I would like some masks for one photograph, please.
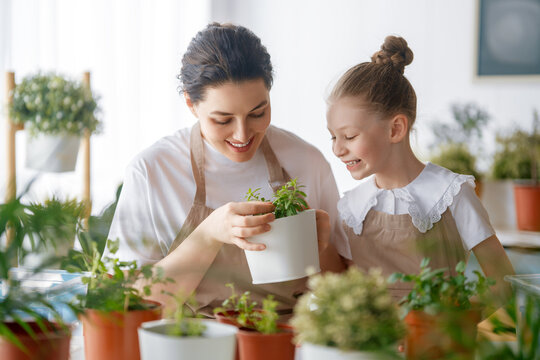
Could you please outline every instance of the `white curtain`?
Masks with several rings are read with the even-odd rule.
[[[109,202],[113,200],[116,187],[122,180],[124,170],[132,157],[161,137],[193,123],[193,119],[177,90],[179,84],[176,78],[181,66],[181,57],[192,37],[207,24],[210,18],[211,0],[113,0],[0,0],[0,55],[2,115],[0,158],[0,195],[3,202],[6,185],[6,149],[4,145],[5,133],[5,88],[3,79],[5,71],[14,71],[17,83],[25,76],[39,70],[59,72],[73,78],[80,78],[83,71],[90,71],[92,90],[100,96],[101,118],[103,122],[103,132],[92,137],[91,169],[93,212],[98,212]],[[27,197],[33,200],[41,200],[52,195],[73,197],[81,195],[82,177],[79,169],[73,173],[58,174],[41,174]],[[25,132],[19,132],[17,136],[17,186],[20,191],[38,173],[24,168]]]

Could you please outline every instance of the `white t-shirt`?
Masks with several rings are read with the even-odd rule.
[[[154,263],[166,256],[169,248],[180,230],[192,205],[196,189],[190,162],[190,127],[177,131],[174,135],[163,138],[136,156],[126,170],[123,187],[109,233],[109,239],[120,239],[120,247],[115,256],[123,260],[137,260],[139,264]],[[339,196],[336,184],[330,166],[320,151],[290,132],[271,126],[267,130],[266,136],[280,164],[292,178],[298,177],[298,183],[305,185],[306,199],[311,208],[326,210],[329,214],[332,226],[332,241],[341,255],[350,259],[350,250],[344,233],[341,228],[336,206]],[[261,188],[260,194],[269,200],[272,196],[272,190],[268,183],[268,172],[265,159],[260,148],[253,158],[245,162],[233,162],[204,141],[207,207],[215,209],[229,202],[245,201],[244,197],[248,189]]]
[[[476,195],[474,189],[475,185],[473,176],[457,174],[447,169],[428,162],[420,174],[410,183],[404,187],[388,190],[377,188],[374,175],[365,179],[354,189],[345,193],[344,197],[337,203],[340,216],[345,222],[359,236],[362,232],[364,219],[370,209],[394,215],[409,214],[415,227],[423,233],[432,228],[434,224],[440,220],[443,213],[449,209],[454,219],[465,249],[470,250],[495,233],[490,223],[488,215],[480,200]]]

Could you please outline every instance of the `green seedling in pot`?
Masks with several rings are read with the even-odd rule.
[[[237,295],[233,283],[225,285],[230,288],[232,293],[230,297],[222,302],[222,307],[214,308],[214,314],[221,315],[242,327],[252,329],[263,334],[272,334],[278,332],[277,320],[279,316],[276,309],[279,303],[275,301],[273,295],[269,295],[263,300],[262,309],[257,307],[258,303],[251,300],[249,291],[244,292],[241,296]]]
[[[297,179],[295,178],[288,182],[275,192],[273,195],[274,200],[272,202],[275,207],[274,213],[276,219],[295,215],[300,212],[301,212],[309,207],[306,201],[305,202],[306,193],[300,190],[306,186],[297,183]],[[256,188],[255,190],[249,189],[245,198],[248,201],[271,201],[260,196],[260,188]]]

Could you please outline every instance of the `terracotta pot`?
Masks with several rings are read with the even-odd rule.
[[[519,230],[528,231],[540,231],[540,185],[530,185],[514,184],[514,192],[517,221],[517,226]]]
[[[85,354],[85,360],[140,360],[139,343],[137,329],[144,322],[161,319],[161,304],[154,302],[150,302],[157,306],[149,310],[139,310],[129,311],[125,313],[117,312],[104,312],[92,309],[87,309],[82,317]]]
[[[407,325],[408,331],[405,343],[405,351],[407,359],[437,359],[442,358],[447,355],[457,353],[461,354],[460,359],[474,359],[474,347],[476,340],[476,328],[481,319],[481,310],[470,310],[458,311],[436,315],[430,315],[421,311],[411,310],[404,319]],[[455,330],[449,333],[448,328]]]
[[[26,353],[4,337],[0,337],[0,359],[5,360],[69,360],[69,354],[71,334],[70,329],[61,329],[58,325],[51,323],[46,323],[46,327],[52,331],[47,332],[43,332],[36,322],[26,322],[36,334],[36,338],[32,338],[19,324],[11,322],[3,323],[14,333],[25,348]]]
[[[253,330],[241,328],[237,334],[239,354],[241,360],[250,360],[254,359],[261,360],[273,360],[277,359],[284,360],[293,360],[295,353],[295,346],[292,342],[294,334],[292,327],[282,324],[278,325],[281,332],[274,334],[262,334]]]
[[[242,324],[241,326],[236,320],[237,316],[238,316],[239,312],[234,310],[228,310],[226,311],[215,314],[216,319],[218,322],[226,324],[235,326],[239,328],[242,328]],[[240,358],[238,346],[238,344],[236,344],[235,356],[235,360],[239,360]],[[257,309],[253,311],[262,311]]]

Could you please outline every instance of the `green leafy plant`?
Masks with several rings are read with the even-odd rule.
[[[430,161],[444,167],[456,173],[469,175],[473,175],[476,179],[480,179],[482,175],[477,170],[476,161],[476,157],[472,155],[470,151],[465,144],[460,143],[449,142],[440,145],[437,149],[435,154]]]
[[[269,295],[263,300],[262,309],[257,307],[257,302],[251,301],[250,292],[246,291],[240,297],[235,291],[234,284],[225,284],[230,288],[232,293],[230,297],[223,301],[222,306],[214,309],[214,314],[219,314],[229,319],[243,327],[255,330],[263,334],[272,334],[278,332],[277,320],[279,316],[276,309],[279,303],[275,301],[273,295]]]
[[[2,293],[0,297],[0,337],[4,338],[25,351],[22,344],[6,323],[12,321],[16,323],[31,336],[35,336],[35,331],[25,322],[29,320],[35,321],[40,329],[45,332],[56,331],[68,331],[57,308],[62,301],[57,299],[54,305],[48,297],[54,295],[54,289],[47,294],[43,292],[29,291],[24,288],[23,283],[27,278],[14,278],[10,268],[17,259],[22,262],[27,255],[43,246],[53,247],[60,246],[65,242],[69,242],[75,236],[75,232],[80,228],[82,217],[84,213],[84,205],[73,200],[63,202],[55,197],[42,203],[34,203],[26,204],[22,202],[20,196],[8,202],[0,204],[0,239],[9,233],[10,242],[0,247],[0,280],[2,284]],[[38,274],[47,266],[56,262],[60,259],[48,258],[41,264],[27,273],[28,278]],[[70,308],[77,313],[80,309],[72,303],[62,303]],[[24,238],[30,238],[30,250],[23,247]],[[52,318],[58,326],[50,326],[48,321]],[[47,310],[45,313],[36,309]]]
[[[200,337],[207,328],[205,324],[196,320],[203,317],[201,314],[194,314],[186,304],[190,305],[190,307],[196,309],[198,305],[193,295],[187,298],[181,294],[176,295],[169,293],[174,298],[177,305],[172,315],[172,317],[175,321],[173,326],[167,331],[168,335],[180,337]]]
[[[8,106],[10,117],[14,123],[23,124],[30,134],[34,136],[39,133],[62,135],[68,134],[77,135],[82,135],[85,129],[94,132],[98,129],[100,123],[96,116],[99,109],[97,103],[90,90],[79,82],[70,80],[63,76],[52,73],[44,74],[39,72],[24,78],[15,88],[13,92],[13,102]]]
[[[297,179],[295,178],[288,182],[273,194],[273,205],[276,207],[274,212],[276,219],[289,216],[293,216],[309,207],[305,200],[306,194],[301,189],[306,186],[297,183]],[[245,198],[248,201],[270,201],[259,195],[260,188],[253,190],[250,187]]]
[[[478,180],[483,176],[477,169],[477,156],[473,154],[481,152],[480,143],[482,136],[483,129],[489,121],[490,117],[488,113],[477,105],[473,103],[456,104],[451,104],[451,112],[454,121],[451,124],[439,122],[432,123],[432,130],[435,137],[435,149],[434,154],[430,159],[432,162],[447,168],[454,172],[463,174],[472,175]]]
[[[394,273],[389,278],[390,283],[399,281],[413,284],[413,289],[402,300],[402,306],[407,313],[411,310],[422,310],[429,314],[435,314],[458,309],[463,310],[472,308],[471,298],[475,296],[478,300],[487,301],[485,295],[490,286],[494,285],[495,281],[489,278],[484,277],[479,271],[475,270],[476,280],[468,280],[465,274],[466,265],[462,261],[457,264],[455,270],[457,275],[453,276],[447,273],[448,269],[444,268],[432,270],[429,266],[429,258],[424,258],[421,263],[419,274],[410,274]]]
[[[494,155],[492,174],[495,179],[530,179],[537,183],[540,179],[540,175],[538,171],[540,159],[540,143],[539,120],[538,113],[535,109],[533,117],[533,122],[532,131],[529,132],[519,128],[507,135],[498,134],[496,138],[497,145],[497,149]]]
[[[90,215],[88,219],[88,225],[87,229],[81,229],[77,233],[77,239],[81,247],[81,250],[70,249],[67,256],[62,259],[61,268],[70,272],[91,272],[94,259],[101,259],[105,249],[108,237],[110,227],[122,188],[122,184],[117,188],[115,200],[104,208],[99,215]]]
[[[153,308],[155,305],[144,300],[144,296],[149,296],[153,285],[173,282],[173,280],[164,276],[163,269],[149,265],[144,265],[139,268],[136,261],[120,261],[119,259],[108,256],[100,257],[99,252],[94,252],[94,258],[91,262],[92,266],[90,275],[83,277],[82,282],[88,285],[88,293],[85,295],[80,295],[79,298],[84,308],[94,309],[106,312],[126,312],[132,310],[143,310]],[[106,243],[110,254],[114,254],[118,251],[119,240],[110,240]],[[141,288],[137,285],[141,279],[145,283]]]
[[[348,271],[340,274],[330,272],[311,276],[308,283],[310,290],[300,298],[294,310],[294,316],[291,321],[297,332],[296,340],[301,343],[306,342],[326,346],[338,348],[345,351],[382,351],[393,353],[393,348],[397,349],[396,343],[405,335],[405,327],[399,318],[397,305],[393,302],[387,288],[387,284],[379,270],[372,270],[367,274],[352,266]]]
[[[522,327],[517,335],[517,348],[508,343],[494,342],[482,335],[479,340],[478,357],[483,360],[497,360],[501,359],[510,360],[535,360],[540,358],[540,298],[526,295],[523,305],[520,310],[521,314]],[[506,321],[502,321],[498,316],[491,316],[490,320],[493,326],[493,333],[500,335],[508,335],[512,336],[516,335],[516,328]],[[518,313],[516,310],[516,300],[515,296],[510,303],[504,307],[504,313],[514,324],[518,324]]]

